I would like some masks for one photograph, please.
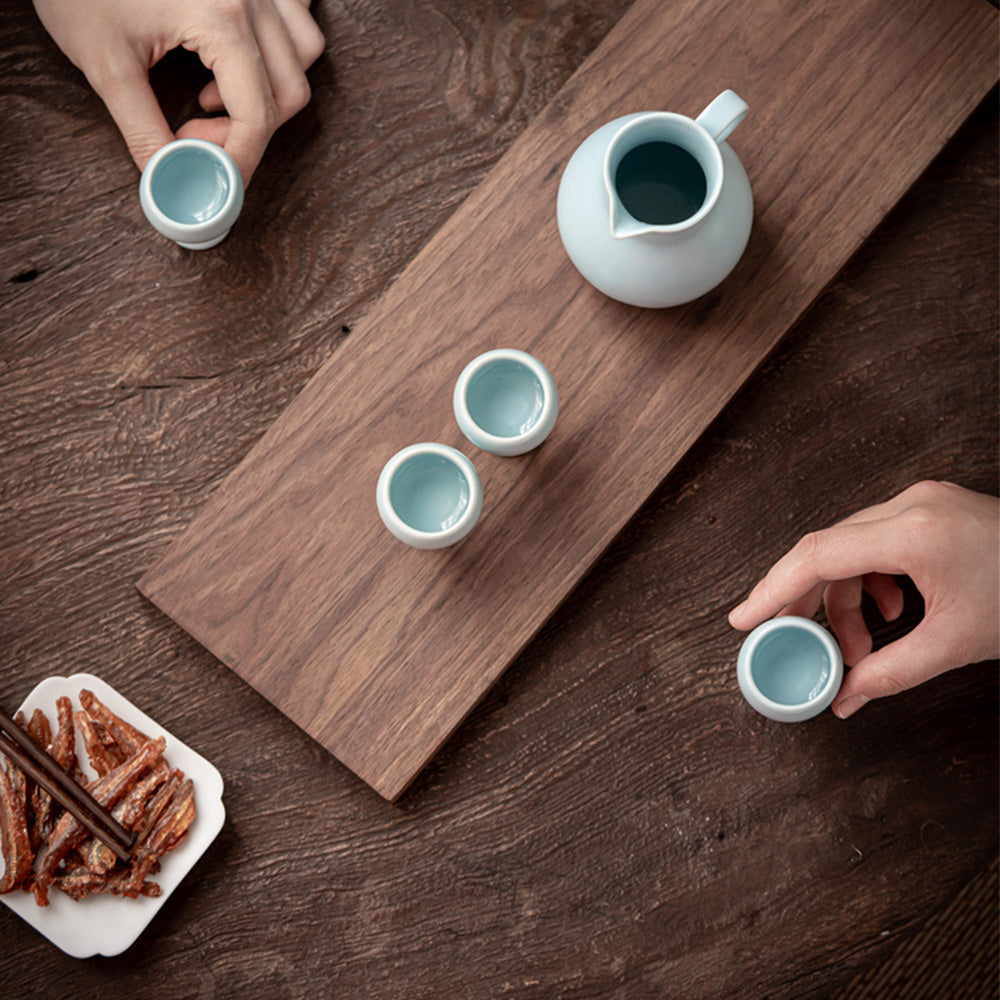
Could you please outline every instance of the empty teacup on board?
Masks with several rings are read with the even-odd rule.
[[[482,489],[479,476],[471,461],[455,449],[443,444],[426,442],[409,446],[396,453],[383,467],[376,488],[377,507],[384,524],[393,535],[410,546],[421,549],[438,549],[454,544],[466,536],[476,523],[482,508]]]
[[[465,367],[456,384],[453,396],[453,408],[458,425],[470,442],[485,451],[502,456],[516,456],[534,449],[546,439],[554,427],[558,413],[558,394],[551,373],[538,359],[523,351],[511,349],[497,349],[478,356]]]
[[[201,139],[182,139],[167,144],[155,153],[145,167],[140,182],[140,201],[147,219],[159,232],[185,248],[197,250],[213,247],[224,239],[238,216],[243,205],[244,189],[241,173],[232,158],[218,145]]]
[[[764,716],[780,722],[800,722],[818,715],[833,702],[843,680],[843,661],[839,646],[825,629],[812,620],[796,616],[783,616],[765,622],[752,631],[744,642],[738,655],[737,674],[740,689],[751,706]]]

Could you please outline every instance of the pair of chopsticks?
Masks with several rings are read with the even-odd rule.
[[[10,716],[0,709],[0,751],[73,816],[95,837],[113,851],[118,858],[124,861],[130,860],[134,837],[80,785],[61,769],[56,761],[39,747]]]

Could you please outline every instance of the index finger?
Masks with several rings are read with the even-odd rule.
[[[230,124],[224,147],[238,165],[246,184],[260,161],[279,120],[264,62],[259,49],[252,39],[246,39],[243,43],[220,54],[211,67],[217,81],[223,104],[228,114]]]
[[[150,158],[159,148],[173,140],[174,136],[168,125],[150,84],[147,69],[130,56],[99,72],[93,71],[87,75],[95,91],[102,99],[119,129],[137,166],[142,170]]]
[[[752,628],[770,618],[818,586],[833,581],[846,580],[872,573],[894,574],[907,572],[905,554],[894,544],[892,533],[886,529],[886,518],[855,522],[847,521],[824,530],[807,534],[786,554],[776,562],[743,603],[730,613],[729,620],[734,627],[742,630]]]

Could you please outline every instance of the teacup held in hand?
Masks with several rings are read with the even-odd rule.
[[[843,661],[839,647],[827,631],[812,620],[796,616],[782,616],[765,622],[752,631],[744,642],[738,655],[737,676],[742,693],[751,706],[768,718],[783,722],[800,722],[816,716],[831,704],[840,688],[843,676]]]
[[[181,139],[166,145],[156,152],[146,165],[140,181],[140,201],[147,219],[159,232],[185,248],[198,250],[213,247],[224,239],[238,216],[243,205],[244,187],[241,173],[232,158],[218,145],[201,139]]]

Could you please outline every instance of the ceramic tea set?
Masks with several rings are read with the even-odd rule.
[[[581,274],[605,294],[630,304],[649,307],[673,306],[700,296],[722,281],[739,261],[749,238],[753,207],[749,180],[739,160],[725,141],[746,115],[747,105],[730,89],[719,95],[695,120],[669,111],[626,115],[601,127],[582,143],[566,165],[557,196],[557,222],[564,248]],[[390,532],[409,544],[431,549],[452,544],[468,534],[478,516],[482,497],[480,482],[468,460],[441,445],[426,444],[403,449],[384,468],[377,489],[378,510]],[[511,351],[486,354],[470,363],[455,385],[454,408],[459,427],[474,445],[500,455],[517,455],[536,447],[551,431],[557,409],[557,393],[547,369],[528,354]]]
[[[472,531],[481,511],[483,495],[479,474],[470,460],[451,446],[430,442],[411,445],[396,453],[384,466],[376,487],[376,506],[387,529],[400,540],[418,549],[438,549],[454,544]],[[468,440],[483,451],[507,457],[525,454],[540,445],[552,432],[558,413],[558,391],[549,370],[536,358],[521,350],[497,349],[478,356],[465,367],[454,386],[453,411],[459,427]]]
[[[627,114],[600,127],[581,143],[566,165],[559,185],[556,207],[558,231],[566,252],[581,276],[607,296],[637,307],[659,308],[684,304],[706,293],[728,277],[745,250],[752,225],[753,199],[747,173],[726,140],[747,114],[747,104],[731,90],[725,90],[695,118],[664,110]],[[470,459],[450,446],[425,441],[402,448],[383,466],[376,488],[376,506],[386,527],[396,538],[419,549],[437,549],[456,544],[473,529],[482,510],[483,492],[479,474]],[[486,352],[466,365],[453,388],[453,412],[459,427],[473,446],[500,456],[518,456],[538,447],[552,431],[559,409],[554,378],[540,361],[525,352],[511,349]],[[188,139],[170,143],[151,157],[140,182],[140,202],[149,222],[162,234],[187,249],[207,249],[223,241],[239,214],[244,196],[241,173],[225,151],[208,141]],[[763,623],[746,638],[736,666],[739,686],[748,703],[766,717],[787,723],[812,718],[831,704],[843,679],[843,661],[837,644],[823,628],[807,618],[783,617]]]
[[[743,119],[748,105],[732,91],[726,89],[694,119],[673,112],[655,111],[624,115],[600,127],[581,144],[567,164],[559,186],[556,209],[560,237],[568,255],[582,276],[605,294],[629,304],[646,307],[671,307],[701,296],[721,282],[733,270],[747,244],[753,215],[753,198],[745,170],[726,140]],[[140,202],[149,221],[157,230],[186,249],[208,249],[225,238],[243,206],[243,182],[236,164],[222,148],[205,140],[185,139],[166,144],[148,162],[140,183]]]

